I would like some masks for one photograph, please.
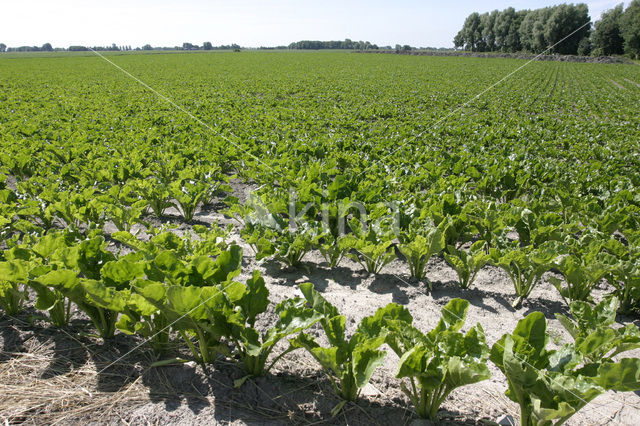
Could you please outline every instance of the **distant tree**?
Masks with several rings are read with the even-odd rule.
[[[512,7],[499,11],[495,10],[489,13],[479,14],[475,12],[470,14],[466,19],[462,28],[456,35],[453,40],[455,48],[461,48],[474,51],[492,51],[515,52],[523,50],[538,53],[546,51],[550,45],[559,44],[553,48],[555,52],[567,54],[576,54],[580,44],[582,52],[591,47],[588,41],[582,42],[584,38],[589,36],[591,30],[589,25],[584,25],[590,22],[587,4],[564,4],[562,5],[532,10],[521,10],[517,11]]]
[[[498,10],[495,10],[490,13],[486,13],[481,16],[481,35],[484,49],[488,51],[492,51],[496,50],[496,46],[494,28],[495,22],[500,13]]]
[[[52,45],[49,43],[44,43],[40,49],[42,51],[53,51]]]
[[[153,50],[153,47],[149,44],[144,44],[146,45],[142,46],[142,50]]]
[[[578,46],[583,38],[588,37],[590,33],[590,25],[583,26],[591,21],[588,11],[588,5],[581,3],[576,5],[570,4],[564,4],[554,7],[552,13],[546,23],[545,28],[545,36],[549,44],[553,45],[557,44],[552,51],[562,54],[576,54]],[[567,38],[572,32],[573,34]]]
[[[465,37],[463,31],[465,30],[460,30],[456,35],[454,38],[453,43],[454,41],[454,45],[455,49],[464,48],[465,42]]]
[[[186,42],[182,44],[182,49],[187,50],[192,50],[196,47],[191,43]]]
[[[470,14],[465,21],[463,28],[463,34],[465,42],[464,47],[467,50],[476,51],[478,47],[478,43],[482,40],[482,32],[480,16],[477,12],[473,12],[475,13]]]
[[[493,29],[495,40],[496,49],[506,52],[515,52],[521,50],[522,46],[520,40],[519,30],[521,25],[529,11],[521,11],[517,12],[513,7],[509,7],[501,12],[496,18]]]
[[[88,49],[87,47],[83,46],[69,46],[68,50],[71,51],[87,51]]]
[[[545,26],[548,19],[552,12],[553,8],[549,7],[543,8],[530,11],[523,19],[520,25],[519,31],[519,35],[522,48],[527,51],[537,53],[541,53],[549,47],[549,44],[545,36]]]
[[[624,50],[626,54],[636,58],[640,58],[640,0],[633,0],[628,6],[621,19],[621,31],[624,42]]]
[[[600,20],[595,23],[595,29],[592,35],[592,39],[595,52],[599,55],[623,54],[624,50],[624,40],[622,36],[620,27],[623,14],[623,9],[624,5],[621,4],[603,13]]]
[[[203,43],[203,49],[206,50],[212,50],[213,48],[211,42],[207,41]]]
[[[577,54],[581,56],[589,56],[593,50],[593,46],[591,41],[589,37],[584,37],[580,42],[577,49]]]
[[[0,52],[5,52],[7,47],[4,43],[0,43]]]

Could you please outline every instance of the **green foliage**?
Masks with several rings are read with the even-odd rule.
[[[23,262],[0,262],[0,274],[3,278],[0,282],[0,306],[7,315],[12,316],[17,314],[21,311],[27,296],[25,289],[21,286],[20,282],[25,283],[27,279],[27,275],[24,266]]]
[[[614,362],[614,357],[620,353],[640,347],[640,333],[637,327],[631,323],[623,327],[616,329],[611,326],[615,323],[616,312],[620,301],[615,297],[611,297],[592,307],[589,303],[581,301],[574,301],[569,305],[574,321],[570,320],[567,316],[559,314],[555,316],[575,340],[575,348],[589,363]]]
[[[331,380],[338,395],[346,401],[352,401],[356,400],[361,390],[369,381],[376,367],[382,364],[386,352],[377,349],[384,343],[385,337],[370,329],[368,325],[369,318],[363,319],[355,333],[348,340],[345,333],[345,317],[339,314],[338,310],[323,298],[321,294],[314,289],[311,283],[300,284],[300,289],[311,309],[321,315],[320,323],[325,333],[329,343],[328,347],[320,346],[314,338],[304,333],[300,333],[296,338],[290,341],[292,348],[305,348],[323,368]]]
[[[577,339],[575,344],[567,344],[556,350],[547,350],[546,320],[541,312],[533,312],[519,322],[512,334],[506,334],[492,346],[490,358],[507,377],[509,387],[506,395],[512,400],[520,405],[520,425],[558,425],[563,423],[597,396],[609,389],[624,391],[640,389],[640,359],[625,359],[615,362],[607,358],[592,360],[585,357],[584,353],[591,354],[592,345]],[[568,324],[579,336],[579,330],[584,328],[585,321],[591,321],[594,315],[593,311],[578,313],[579,323],[584,324],[576,326],[567,319],[562,320],[563,324]],[[616,308],[603,306],[596,308],[596,316],[610,316]],[[599,349],[603,343],[602,339],[594,339],[595,347]],[[575,304],[576,312],[584,308],[586,304]],[[600,331],[611,330],[608,326],[601,326]],[[627,350],[622,343],[619,351]]]
[[[411,276],[419,280],[426,278],[426,267],[429,260],[432,256],[440,253],[445,247],[445,237],[448,226],[448,222],[444,221],[438,227],[427,227],[411,232],[401,234],[398,249],[405,258],[409,265]],[[428,286],[432,287],[430,281]]]
[[[557,268],[563,275],[565,279],[565,285],[558,279],[554,277],[551,278],[551,282],[558,290],[563,298],[567,303],[574,300],[580,300],[585,301],[590,299],[591,292],[601,279],[605,277],[609,270],[607,266],[603,261],[598,249],[589,248],[579,255],[572,254],[561,257],[556,263]]]
[[[487,12],[483,14],[474,12],[467,17],[462,28],[454,38],[454,46],[473,51],[489,51],[518,52],[524,50],[536,53],[541,53],[550,47],[554,47],[552,51],[563,54],[576,54],[581,41],[589,37],[590,30],[589,26],[582,26],[590,21],[587,5],[583,4],[562,4],[560,5],[531,10],[524,10],[516,11],[512,6],[502,11]]]
[[[620,25],[623,14],[623,3],[614,8],[602,13],[600,20],[595,22],[595,29],[592,35],[592,38],[595,46],[602,55],[621,55],[624,51],[624,40],[621,33]]]
[[[636,126],[636,71],[625,65],[607,65],[536,61],[487,92],[487,79],[513,71],[513,61],[475,58],[345,54],[337,52],[247,53],[240,55],[123,55],[124,68],[158,70],[146,79],[155,86],[175,81],[176,69],[187,70],[189,77],[172,86],[172,94],[197,116],[210,117],[211,128],[196,125],[190,116],[162,112],[133,86],[112,96],[122,82],[120,74],[100,73],[100,85],[86,77],[103,65],[80,56],[12,58],[0,62],[1,74],[11,87],[0,94],[0,297],[3,312],[16,312],[27,301],[59,327],[68,324],[73,312],[89,317],[100,335],[108,337],[117,330],[147,338],[156,352],[168,354],[174,343],[189,346],[198,360],[211,363],[217,355],[246,360],[246,368],[257,375],[281,355],[273,353],[272,338],[296,329],[296,315],[319,315],[300,301],[275,306],[279,321],[260,336],[247,330],[259,324],[237,304],[244,293],[263,295],[259,278],[235,284],[242,257],[239,247],[227,244],[231,230],[191,224],[199,207],[209,203],[214,210],[233,184],[235,197],[223,199],[239,217],[241,237],[255,250],[257,259],[271,257],[295,266],[311,250],[319,250],[331,269],[347,254],[371,272],[380,272],[402,246],[415,276],[423,275],[428,258],[441,251],[467,287],[488,256],[510,273],[519,298],[527,296],[548,266],[566,275],[556,284],[566,301],[591,300],[593,288],[605,278],[620,301],[619,311],[636,315],[640,299],[637,267],[640,242],[640,159]],[[571,28],[585,8],[564,6],[522,13],[511,9],[471,17],[468,49],[541,51]],[[591,331],[602,342],[576,343],[574,351],[583,364],[591,350],[606,381],[597,382],[594,367],[582,366],[579,374],[606,389],[622,376],[632,389],[635,360],[609,364],[610,343],[634,338],[632,331]],[[343,350],[340,368],[331,369],[331,356],[316,347],[342,394],[352,397],[378,360],[380,346],[369,351]],[[633,43],[638,1],[631,2],[620,21],[621,34]],[[451,126],[428,126],[429,120],[457,105],[459,114]],[[150,225],[173,205],[181,216],[161,218],[172,223],[159,229]],[[536,390],[539,410],[562,410]],[[358,339],[376,341],[375,331],[361,325]],[[555,50],[575,47],[577,39],[571,38]],[[329,346],[339,348],[354,340],[344,338]],[[332,325],[331,336],[340,331],[339,317]],[[483,95],[467,103],[469,92]],[[575,374],[553,367],[572,380]]]
[[[517,298],[512,305],[515,309],[521,306],[522,301],[528,297],[540,280],[543,274],[551,268],[553,260],[557,257],[557,244],[548,244],[537,249],[525,248],[513,248],[510,250],[503,250],[491,249],[490,257],[493,264],[502,269],[508,274],[514,286]]]
[[[371,225],[367,228],[359,219],[353,218],[348,222],[354,234],[345,235],[342,243],[356,253],[350,252],[346,255],[355,262],[359,263],[366,271],[372,274],[377,274],[388,264],[396,258],[396,256],[392,241],[393,235],[390,230],[383,224],[377,226]]]
[[[640,251],[637,246],[630,245],[626,246],[618,241],[611,239],[605,243],[603,248],[608,255],[603,256],[603,263],[606,263],[607,269],[606,279],[615,289],[613,293],[620,301],[620,312],[630,314],[640,312]]]
[[[378,310],[374,316],[366,319],[368,328],[386,336],[386,342],[400,358],[397,378],[408,378],[410,387],[402,383],[402,388],[413,404],[419,417],[436,420],[438,409],[450,393],[457,388],[490,378],[490,373],[486,364],[490,352],[486,344],[484,332],[480,324],[475,325],[465,334],[460,332],[465,320],[469,302],[461,299],[453,299],[442,308],[442,316],[436,327],[425,335],[411,324],[413,319],[407,309],[393,303]]]
[[[247,372],[253,376],[258,376],[268,372],[273,365],[283,356],[295,349],[293,346],[282,352],[265,368],[266,361],[278,342],[285,338],[308,328],[320,320],[323,316],[319,312],[306,308],[304,300],[298,298],[287,299],[276,306],[275,311],[278,316],[276,323],[261,335],[255,325],[256,319],[259,315],[264,313],[269,305],[269,292],[266,287],[264,280],[256,270],[252,278],[247,281],[245,286],[230,286],[226,291],[230,303],[229,309],[225,309],[224,314],[229,327],[229,338],[235,345],[235,349]]]
[[[471,245],[468,252],[462,249],[457,249],[450,245],[444,255],[446,262],[455,270],[461,287],[465,289],[470,288],[474,281],[477,274],[490,260],[490,256],[485,253],[485,242],[480,240]]]
[[[637,59],[640,58],[640,0],[632,0],[628,5],[621,18],[620,27],[621,33],[624,40],[625,53]]]
[[[222,339],[228,332],[222,313],[226,305],[225,286],[243,285],[239,283],[227,283],[223,286],[219,285],[192,286],[168,285],[158,282],[153,283],[147,283],[143,286],[134,286],[135,291],[143,297],[149,303],[155,307],[188,346],[196,360],[201,363],[206,364],[214,362],[217,354],[230,355],[229,349]]]

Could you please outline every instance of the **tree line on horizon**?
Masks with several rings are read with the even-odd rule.
[[[53,48],[50,43],[45,43],[42,47],[34,46],[7,47],[4,43],[0,43],[0,52],[25,52],[48,51],[86,51],[90,50],[103,51],[162,50],[235,50],[246,49],[237,44],[214,46],[211,42],[207,41],[199,45],[188,42],[183,43],[182,46],[166,47],[155,47],[149,44],[139,47],[133,48],[130,46],[119,46],[114,43],[110,46],[95,46],[90,48],[86,46],[73,45],[66,48]],[[304,40],[280,46],[268,47],[260,46],[258,50],[287,49],[308,49],[312,50],[329,49],[372,50],[378,50],[378,46],[367,41],[352,41],[348,38],[343,41],[334,41]],[[396,45],[396,50],[411,50],[412,48],[407,45],[404,46]],[[393,49],[390,45],[382,48]]]
[[[453,39],[455,48],[478,52],[527,52],[539,54],[545,52],[559,54],[604,56],[625,54],[636,58],[640,58],[640,0],[632,0],[626,10],[622,3],[602,14],[601,19],[592,24],[587,5],[583,3],[575,4],[564,4],[532,10],[515,10],[512,6],[506,9],[483,13],[474,12],[466,18],[462,28]]]

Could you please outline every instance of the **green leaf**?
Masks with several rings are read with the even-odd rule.
[[[607,362],[602,364],[598,369],[598,374],[597,381],[599,385],[609,390],[614,390],[622,392],[631,391],[631,392],[640,390],[640,358],[625,358],[617,362]]]
[[[362,350],[356,349],[353,353],[353,370],[357,387],[360,389],[364,387],[369,381],[375,369],[379,366],[383,364],[386,352],[371,349],[367,349]]]

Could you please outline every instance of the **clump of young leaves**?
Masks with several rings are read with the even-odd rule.
[[[17,216],[29,219],[35,224],[42,227],[45,231],[51,229],[57,214],[52,204],[56,201],[59,190],[57,182],[51,182],[50,180],[38,177],[34,177],[26,181],[22,181],[17,184],[17,192],[21,194]],[[1,201],[4,203],[9,202],[4,194]],[[12,201],[17,201],[14,196]],[[9,190],[2,190],[3,193]]]
[[[245,208],[234,211],[244,213],[242,220],[244,227],[241,232],[241,236],[255,251],[257,260],[272,257],[290,266],[297,267],[301,265],[304,255],[313,249],[320,237],[317,226],[312,222],[302,221],[297,224],[295,218],[286,219],[279,213],[277,208],[272,212],[271,207],[258,197],[252,197]]]
[[[400,233],[399,238],[398,250],[405,258],[409,266],[411,276],[419,280],[425,279],[426,275],[426,267],[429,260],[432,256],[440,253],[446,246],[445,236],[449,221],[442,221],[439,226],[432,226],[424,225],[419,227],[413,228],[408,231]],[[430,289],[432,289],[432,284],[427,280]]]
[[[112,186],[101,199],[104,207],[105,216],[113,222],[116,228],[120,231],[129,231],[133,225],[139,222],[141,217],[148,205],[146,200],[140,198],[133,183],[127,183],[121,186],[117,185]]]
[[[101,337],[108,338],[114,334],[118,311],[122,306],[122,298],[113,301],[113,307],[97,306],[89,296],[96,280],[100,279],[102,267],[114,260],[115,256],[106,250],[106,245],[102,236],[97,236],[77,242],[77,234],[66,232],[50,232],[32,244],[30,249],[23,248],[17,249],[14,253],[19,255],[2,264],[7,279],[14,283],[23,283],[34,289],[36,293],[35,308],[49,312],[51,321],[55,326],[63,326],[69,323],[71,301],[90,317]]]
[[[491,263],[505,271],[511,280],[514,286],[517,298],[512,304],[512,308],[516,309],[520,307],[523,300],[527,298],[538,283],[545,272],[551,269],[553,260],[558,256],[558,246],[554,241],[537,248],[527,247],[513,247],[501,250],[492,248],[490,251],[490,257]]]
[[[467,289],[473,284],[478,273],[490,260],[490,256],[485,251],[486,242],[480,240],[472,244],[468,251],[451,246],[448,246],[444,256],[446,261],[455,271],[458,277],[459,284],[462,288]]]
[[[607,390],[630,391],[640,389],[640,359],[622,359],[615,362],[608,358],[598,358],[596,354],[601,352],[601,345],[605,345],[609,354],[619,353],[628,349],[625,343],[619,342],[608,342],[602,337],[610,333],[608,326],[600,327],[603,333],[588,344],[584,341],[563,345],[559,350],[550,350],[546,348],[548,340],[546,319],[541,312],[533,312],[519,322],[513,333],[504,335],[491,349],[490,359],[506,375],[509,386],[506,395],[520,406],[520,422],[521,426],[546,425],[561,425],[594,398]],[[575,328],[577,337],[581,326],[572,324],[569,328]],[[610,310],[604,306],[595,308]],[[568,319],[562,323],[571,324]],[[602,313],[594,316],[609,315]]]
[[[570,308],[573,320],[562,314],[557,313],[556,317],[573,338],[575,342],[575,348],[589,363],[607,362],[613,362],[614,357],[623,352],[640,347],[640,332],[634,324],[630,323],[623,327],[617,328],[613,327],[620,302],[617,297],[609,297],[594,306],[585,301],[571,301]]]
[[[169,184],[168,188],[171,196],[175,199],[181,214],[186,222],[191,222],[199,205],[209,203],[214,196],[221,191],[227,191],[231,189],[226,183],[227,177],[221,174],[218,169],[211,171],[206,171],[199,168],[194,168],[185,170],[180,174],[180,178]]]
[[[378,349],[384,342],[385,337],[369,328],[367,320],[363,320],[351,338],[347,339],[345,332],[345,317],[339,314],[338,310],[325,299],[316,291],[311,283],[300,284],[300,289],[311,309],[321,314],[320,323],[325,333],[329,343],[329,347],[321,347],[314,338],[304,333],[300,333],[295,339],[289,340],[293,348],[305,348],[316,360],[320,364],[331,381],[337,394],[345,400],[334,409],[334,415],[344,405],[344,401],[354,401],[359,395],[361,390],[369,381],[376,367],[382,364],[386,353]]]
[[[28,298],[28,293],[26,287],[27,281],[27,277],[25,269],[27,268],[25,260],[28,260],[29,255],[28,251],[18,248],[17,238],[8,239],[4,240],[10,248],[0,252],[0,257],[3,261],[0,262],[0,306],[5,313],[12,316],[17,314],[22,310],[24,303]],[[14,193],[8,190],[0,190],[0,195],[6,195],[6,191]]]
[[[394,304],[380,308],[372,318],[363,320],[368,322],[368,327],[385,335],[385,341],[400,358],[397,378],[408,378],[409,386],[402,382],[402,391],[409,397],[419,417],[436,420],[439,407],[454,389],[488,379],[490,374],[487,364],[489,349],[486,344],[484,332],[480,324],[476,324],[465,335],[460,331],[465,321],[469,302],[461,299],[452,299],[441,311],[442,315],[436,327],[425,335],[412,325],[413,319],[407,308]]]
[[[562,241],[565,233],[562,228],[563,223],[563,219],[560,214],[553,212],[541,212],[537,214],[530,210],[525,208],[520,210],[514,226],[518,234],[518,240],[521,246],[525,246],[532,245],[537,247],[547,241]]]
[[[46,234],[32,243],[28,256],[23,256],[23,260],[29,260],[29,271],[30,279],[28,284],[36,293],[35,308],[49,313],[51,322],[56,326],[61,327],[65,326],[69,323],[71,315],[71,306],[72,302],[59,290],[41,284],[34,278],[49,271],[47,265],[56,264],[59,258],[58,253],[65,253],[64,248],[68,247],[74,244],[77,236],[72,233],[60,231],[50,231]],[[30,242],[26,239],[22,241],[28,246]]]
[[[187,262],[180,260],[173,252],[166,250],[159,253],[153,261],[146,264],[145,271],[148,280],[139,280],[133,284],[134,291],[157,309],[155,313],[150,307],[139,306],[129,307],[134,314],[128,315],[127,323],[121,323],[124,328],[136,330],[135,322],[141,319],[150,324],[143,324],[144,330],[156,330],[164,324],[171,324],[171,328],[176,331],[187,345],[198,362],[205,364],[212,363],[218,353],[228,356],[232,355],[223,339],[229,333],[224,311],[229,304],[225,291],[227,287],[238,286],[243,284],[231,282],[233,278],[239,274],[242,255],[241,247],[232,245],[229,250],[222,253],[214,260],[207,256],[198,256]],[[149,323],[149,314],[158,319],[157,323]],[[159,343],[161,348],[164,340]],[[141,310],[146,308],[146,313]]]
[[[27,291],[25,286],[27,279],[27,273],[25,266],[22,262],[12,262],[12,258],[10,255],[6,261],[0,263],[0,274],[3,278],[0,281],[0,306],[7,315],[12,316],[17,314],[21,311],[24,304],[28,297]]]
[[[256,318],[265,312],[269,305],[269,292],[262,277],[258,271],[254,271],[253,276],[243,285],[238,283],[224,288],[230,304],[224,310],[224,315],[228,328],[228,339],[234,343],[234,351],[240,359],[250,376],[259,376],[268,372],[280,358],[296,348],[292,346],[275,357],[271,363],[265,367],[268,358],[278,342],[287,337],[308,328],[322,318],[321,313],[306,307],[306,302],[299,298],[287,299],[274,308],[278,318],[274,325],[261,335],[255,326]]]
[[[506,213],[505,208],[500,206],[493,202],[486,203],[479,200],[467,204],[463,210],[469,222],[472,232],[477,235],[478,239],[485,242],[485,249],[488,254],[490,248],[503,248],[507,243],[507,236],[508,228],[505,222]]]
[[[123,309],[126,303],[126,295],[120,293],[113,287],[108,288],[101,282],[102,276],[101,271],[108,262],[115,261],[115,256],[106,249],[106,244],[103,237],[97,236],[68,247],[60,247],[54,254],[53,269],[33,280],[37,283],[57,291],[72,302],[91,319],[100,336],[106,339],[113,337],[119,312]]]
[[[629,314],[635,312],[640,312],[640,248],[632,244],[626,246],[620,242],[614,239],[607,241],[604,248],[612,255],[607,255],[608,273],[604,276],[607,280],[615,289],[613,293],[620,301],[619,312]]]
[[[344,236],[334,236],[331,232],[327,232],[322,234],[317,245],[320,252],[331,269],[337,267],[340,262],[344,257],[349,249],[348,241],[345,241]]]
[[[147,203],[148,206],[156,217],[162,217],[167,208],[175,206],[171,199],[171,194],[169,185],[157,180],[157,179],[150,178],[137,181],[136,186],[136,190]]]
[[[344,238],[346,219],[351,204],[349,198],[339,200],[332,200],[332,203],[324,203],[322,213],[323,217],[322,228],[322,232],[316,244],[318,249],[321,253],[328,265],[332,268],[336,267],[344,257],[349,249],[349,241]]]
[[[189,261],[198,256],[217,256],[223,253],[230,248],[225,239],[229,236],[230,227],[223,229],[213,223],[211,226],[195,225],[191,228],[195,237],[187,236],[181,237],[172,232],[151,227],[147,227],[146,231],[151,237],[148,241],[144,241],[129,232],[119,231],[113,233],[111,237],[135,251],[144,255],[145,259],[152,260],[162,251],[169,250],[176,256],[182,260]]]
[[[103,216],[105,206],[97,195],[94,187],[88,187],[78,192],[68,191],[61,191],[57,192],[55,201],[51,203],[51,208],[55,213],[55,215],[66,223],[67,229],[76,232],[81,232],[83,227],[90,230],[95,229],[102,229],[105,220]]]
[[[157,283],[152,281],[139,278],[131,281],[130,285],[135,291],[130,293],[125,306],[116,325],[117,329],[126,334],[131,335],[136,334],[146,339],[155,353],[160,355],[166,352],[170,343],[170,331],[171,325],[166,314],[149,300],[161,297],[163,289],[156,285]]]
[[[290,266],[297,267],[301,265],[303,257],[313,248],[318,238],[317,230],[308,223],[304,223],[296,226],[292,229],[283,219],[277,216],[277,225],[273,228],[266,228],[263,226],[258,226],[248,240],[254,242],[257,252],[256,257],[258,260],[266,257],[272,257]]]
[[[586,301],[590,299],[593,290],[600,280],[606,276],[608,269],[606,265],[601,260],[601,258],[596,251],[589,251],[579,257],[572,254],[560,258],[556,265],[557,268],[562,274],[565,279],[564,286],[562,281],[555,277],[551,277],[550,281],[556,287],[564,301],[569,305],[569,301],[578,300]]]
[[[143,285],[134,285],[135,292],[141,295],[151,304],[156,307],[189,348],[193,356],[199,363],[206,364],[214,362],[217,354],[230,355],[227,345],[222,340],[227,332],[224,319],[221,313],[226,303],[223,288],[219,285],[192,286],[174,285],[166,285],[160,282],[150,282]]]
[[[560,271],[564,278],[564,282],[554,277],[550,280],[557,289],[564,301],[568,304],[574,300],[590,301],[592,291],[602,279],[607,277],[613,270],[618,262],[606,248],[617,252],[616,256],[624,257],[623,253],[618,252],[617,247],[610,244],[605,235],[590,228],[577,239],[570,236],[566,237],[564,242],[560,245],[558,251],[567,255],[559,256],[553,266]]]
[[[211,188],[209,183],[200,180],[186,179],[180,179],[170,184],[169,189],[171,195],[176,201],[178,207],[183,218],[187,223],[192,221],[198,206],[210,197]]]
[[[347,252],[347,257],[360,264],[365,270],[371,274],[377,274],[388,264],[396,258],[393,242],[394,236],[391,230],[385,223],[379,222],[374,222],[368,227],[359,219],[354,217],[349,221],[349,225],[353,233],[344,236],[342,243],[345,246],[355,251],[355,253]]]

